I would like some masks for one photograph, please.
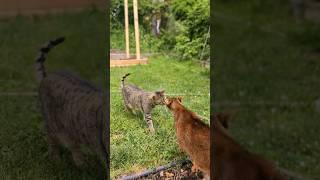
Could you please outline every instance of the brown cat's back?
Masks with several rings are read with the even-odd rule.
[[[285,178],[281,176],[275,165],[270,161],[266,159],[259,155],[252,153],[245,149],[230,136],[225,127],[222,123],[224,122],[219,119],[219,116],[213,117],[212,132],[211,130],[213,139],[212,142],[213,152],[212,150],[214,160],[213,167],[213,173],[212,177],[216,180],[232,180],[236,179],[241,180],[284,180]]]

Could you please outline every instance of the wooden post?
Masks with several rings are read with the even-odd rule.
[[[125,20],[125,33],[126,49],[126,58],[129,59],[130,57],[129,39],[129,26],[128,11],[128,0],[124,0],[124,4]]]
[[[140,46],[139,29],[138,14],[138,4],[137,0],[133,0],[133,5],[134,15],[134,19],[135,33],[136,49],[136,59],[139,60],[140,60]]]

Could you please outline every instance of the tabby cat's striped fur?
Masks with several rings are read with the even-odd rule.
[[[130,84],[125,84],[124,81],[126,77],[130,75],[130,73],[129,73],[122,77],[121,87],[124,101],[124,102],[126,109],[130,110],[134,113],[137,111],[142,112],[143,114],[144,119],[146,122],[150,131],[150,132],[154,133],[155,132],[152,119],[151,112],[156,105],[165,105],[165,98],[164,91],[147,92],[141,89],[134,85]]]
[[[59,158],[59,146],[63,145],[71,151],[75,164],[79,166],[83,164],[84,160],[84,155],[80,148],[81,144],[88,147],[99,156],[107,167],[109,167],[107,141],[108,130],[106,116],[106,97],[104,92],[85,81],[69,73],[61,71],[47,74],[45,70],[44,63],[46,55],[53,47],[63,42],[65,38],[58,38],[58,39],[51,41],[40,49],[40,53],[36,60],[36,67],[37,77],[40,82],[39,92],[39,96],[42,110],[49,148],[49,154],[55,158]]]

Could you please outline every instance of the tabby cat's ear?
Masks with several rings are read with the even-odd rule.
[[[182,100],[182,97],[180,96],[181,97],[177,97],[178,100],[181,104]]]

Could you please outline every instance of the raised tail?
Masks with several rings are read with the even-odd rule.
[[[121,87],[125,86],[124,85],[124,81],[126,77],[130,75],[130,73],[125,74],[122,78],[121,83]]]
[[[38,56],[36,58],[35,68],[36,72],[36,78],[37,78],[39,82],[45,77],[46,77],[46,73],[44,65],[44,61],[46,60],[46,56],[51,49],[57,45],[65,41],[65,37],[60,37],[58,38],[50,41],[40,48]]]

